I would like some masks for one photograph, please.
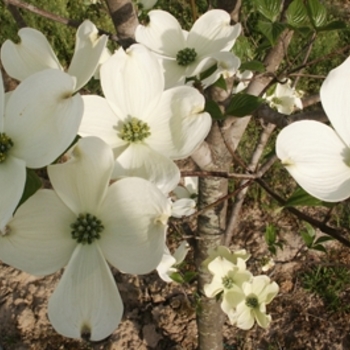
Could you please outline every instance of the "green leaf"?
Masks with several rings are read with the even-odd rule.
[[[214,65],[210,67],[206,70],[204,72],[200,73],[200,80],[203,80],[207,78],[213,74],[217,69],[217,64],[214,64]]]
[[[266,227],[264,236],[265,240],[268,245],[272,245],[275,244],[277,235],[276,234],[276,228],[272,225],[268,224]]]
[[[218,87],[226,91],[227,91],[227,88],[226,81],[223,77],[222,74],[219,78],[213,85],[214,86]]]
[[[205,107],[205,111],[209,113],[214,120],[221,120],[225,119],[225,117],[221,111],[221,110],[217,103],[212,100],[206,100]]]
[[[184,280],[180,273],[176,272],[175,272],[171,274],[170,277],[172,280],[176,282],[181,284],[184,283]]]
[[[330,203],[324,202],[320,200],[313,197],[308,193],[300,187],[298,187],[289,198],[285,204],[284,207],[305,206],[327,206],[325,207],[332,206],[332,204]]]
[[[265,17],[271,21],[271,22],[275,22],[276,20],[280,14],[281,6],[281,0],[256,0],[254,1],[258,11]]]
[[[260,20],[257,24],[257,28],[269,41],[272,46],[275,45],[276,42],[280,35],[286,27],[286,25],[282,23],[277,22],[273,23]]]
[[[22,204],[38,190],[42,187],[42,183],[40,179],[37,174],[33,170],[29,169],[28,168],[26,172],[27,174],[26,181],[24,191],[22,195],[21,199],[17,207],[18,207]]]
[[[237,117],[243,117],[252,114],[264,101],[264,99],[251,95],[243,93],[240,93],[233,96],[226,110],[226,115],[231,115]]]
[[[307,11],[304,5],[303,0],[294,0],[289,6],[286,12],[286,15],[287,23],[293,27],[299,27],[306,23],[307,15]]]
[[[338,20],[336,20],[329,23],[324,26],[322,26],[317,29],[319,32],[324,31],[341,30],[345,29],[346,27],[346,23],[342,21]]]
[[[319,244],[333,240],[333,238],[329,236],[322,236],[318,238],[317,238],[314,243],[315,244]]]
[[[308,0],[306,4],[308,14],[312,24],[316,29],[320,27],[325,26],[327,21],[327,12],[325,6],[321,4],[319,0]]]
[[[194,271],[186,271],[183,278],[185,283],[189,283],[190,282],[196,277],[197,273]]]
[[[322,245],[315,245],[311,247],[311,249],[319,251],[326,253],[327,253],[327,252],[326,248]]]
[[[241,64],[240,68],[239,68],[242,73],[245,70],[256,71],[260,73],[264,72],[266,69],[263,63],[259,61],[255,60],[251,60],[253,61],[244,62],[246,63]]]
[[[314,236],[311,236],[309,232],[305,231],[301,231],[300,234],[305,243],[308,248],[310,248],[312,245],[314,240]]]

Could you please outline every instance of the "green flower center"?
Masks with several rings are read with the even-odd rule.
[[[130,142],[138,142],[143,141],[143,140],[151,135],[150,128],[147,123],[145,123],[137,118],[133,117],[130,121],[123,124],[122,129],[120,132],[120,138],[125,141]]]
[[[250,296],[248,297],[247,297],[245,302],[247,307],[254,309],[258,307],[259,305],[258,298],[255,296]]]
[[[276,97],[275,97],[271,99],[273,100],[272,101],[274,105],[281,105],[282,104],[282,100],[280,98]]]
[[[226,276],[222,278],[222,283],[225,289],[231,289],[234,285],[235,284],[233,278],[228,276]]]
[[[104,229],[104,227],[99,219],[97,219],[94,215],[88,214],[79,214],[79,215],[75,222],[70,225],[71,229],[72,229],[71,234],[73,239],[76,239],[78,243],[86,244],[90,244],[101,237],[100,234]]]
[[[0,163],[2,163],[6,160],[9,150],[13,147],[13,143],[11,139],[4,133],[0,133]]]
[[[194,62],[197,56],[195,49],[191,48],[185,48],[177,53],[176,58],[177,63],[181,66],[186,66]]]

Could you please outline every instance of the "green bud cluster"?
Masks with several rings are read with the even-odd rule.
[[[13,143],[11,139],[4,133],[0,133],[0,163],[4,162],[6,160],[9,150],[13,147]]]
[[[229,289],[231,289],[234,285],[235,284],[233,278],[228,276],[224,276],[222,279],[222,283],[224,287],[224,288]]]
[[[73,239],[76,239],[78,243],[86,244],[90,244],[101,237],[100,234],[104,229],[104,227],[101,222],[101,220],[97,219],[94,215],[88,214],[79,214],[79,215],[76,221],[69,226],[72,228],[71,234]]]
[[[143,140],[151,135],[150,128],[147,123],[146,123],[134,117],[128,122],[124,123],[124,124],[120,133],[120,138],[125,141],[130,142],[138,142],[143,141]]]
[[[258,307],[259,305],[258,298],[255,296],[250,296],[248,297],[247,297],[245,302],[247,307],[254,309]]]
[[[177,53],[176,58],[177,63],[181,66],[186,66],[194,62],[197,56],[195,49],[191,48],[185,48]]]

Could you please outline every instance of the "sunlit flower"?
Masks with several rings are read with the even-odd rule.
[[[114,165],[114,160],[111,148],[97,137],[82,138],[69,154],[69,160],[65,163],[48,166],[48,174],[54,190],[43,189],[38,191],[21,206],[6,227],[5,235],[0,235],[0,259],[4,262],[34,275],[46,275],[57,271],[67,265],[62,277],[48,304],[48,314],[53,327],[60,333],[67,337],[77,338],[81,337],[95,341],[103,339],[113,332],[119,323],[123,312],[123,305],[116,285],[107,262],[125,273],[138,274],[148,273],[157,267],[163,255],[164,243],[167,220],[170,215],[170,206],[166,196],[155,186],[142,178],[126,178],[109,185],[111,175]]]
[[[191,215],[195,212],[196,204],[195,198],[197,197],[198,193],[198,177],[184,177],[183,184],[179,185],[172,191],[176,198],[172,202],[172,216],[178,218]]]
[[[208,258],[204,260],[202,264],[204,268],[208,268],[209,263],[210,263],[215,259],[218,257],[224,258],[228,261],[235,265],[237,264],[238,260],[238,258],[243,260],[244,262],[248,260],[250,258],[250,254],[244,249],[239,250],[235,251],[232,252],[230,249],[225,246],[218,246],[216,247],[208,250]]]
[[[183,31],[177,19],[167,12],[159,10],[154,10],[149,13],[149,23],[146,25],[139,25],[136,29],[135,36],[137,41],[150,49],[157,54],[162,64],[165,75],[165,84],[167,88],[172,86],[184,84],[186,78],[195,76],[218,63],[220,73],[215,76],[213,81],[207,81],[207,84],[214,82],[220,75],[224,71],[231,72],[237,70],[240,64],[239,59],[232,54],[228,54],[232,47],[241,30],[241,24],[231,25],[231,17],[226,11],[220,10],[210,10],[200,17],[194,24],[189,32]],[[227,52],[223,56],[221,52]]]
[[[224,291],[224,298],[227,291],[234,289],[240,288],[244,282],[249,281],[252,277],[251,273],[246,270],[245,261],[238,257],[236,265],[222,257],[218,256],[212,261],[208,265],[208,269],[213,276],[211,283],[204,285],[204,292],[207,297],[211,298]]]
[[[164,193],[168,193],[174,189],[180,180],[180,171],[172,160],[187,158],[203,141],[211,128],[211,116],[204,111],[205,99],[195,88],[186,86],[178,87],[164,91],[164,79],[158,60],[148,49],[141,45],[135,43],[126,52],[121,48],[106,62],[101,67],[101,83],[105,98],[97,96],[83,96],[85,109],[79,133],[83,136],[94,135],[100,137],[112,147],[116,160],[115,170],[113,176],[138,176],[149,180],[157,185]]]
[[[160,278],[166,282],[173,282],[173,279],[171,277],[172,274],[177,272],[179,270],[175,267],[183,262],[189,250],[188,242],[183,241],[176,250],[172,256],[167,246],[164,247],[164,251],[162,259],[160,263],[156,268]]]
[[[21,39],[20,44],[15,44],[10,40],[6,40],[1,48],[1,61],[6,71],[11,77],[21,81],[35,73],[48,68],[63,70],[63,69],[45,36],[38,30],[31,28],[21,28],[18,33]],[[75,77],[77,81],[75,87],[76,91],[80,90],[90,79],[96,71],[101,56],[106,46],[108,39],[106,35],[98,36],[98,31],[94,24],[86,19],[79,27],[76,34],[76,41],[74,54],[67,72],[70,75]]]
[[[344,63],[330,72],[321,87],[320,94],[322,105],[331,123],[333,128],[319,122],[306,120],[293,123],[282,130],[276,139],[276,152],[278,157],[289,172],[304,190],[319,199],[330,202],[342,201],[350,196],[350,113],[349,94],[350,70],[350,57]]]
[[[0,230],[3,229],[18,204],[24,189],[26,178],[26,167],[35,169],[43,167],[51,163],[67,149],[75,137],[83,114],[83,102],[79,95],[72,96],[74,92],[75,80],[65,73],[55,70],[46,70],[33,75],[25,80],[10,94],[5,97],[2,78],[0,73],[0,191],[1,195],[0,206]]]
[[[252,328],[256,319],[259,326],[263,328],[267,328],[271,321],[271,316],[266,314],[266,305],[270,303],[277,294],[279,289],[278,285],[274,282],[271,282],[269,277],[263,275],[259,276],[256,276],[250,281],[243,283],[241,291],[239,289],[235,289],[226,293],[222,301],[221,306],[222,310],[227,314],[232,324],[235,324],[239,329],[248,330]]]
[[[269,104],[271,108],[274,108],[278,110],[278,112],[288,115],[292,114],[296,108],[299,109],[303,108],[302,102],[299,94],[295,89],[291,87],[291,80],[288,79],[285,83],[281,84],[282,83],[277,83],[274,91],[271,95],[265,95],[263,96]]]

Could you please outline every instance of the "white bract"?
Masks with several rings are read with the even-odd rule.
[[[126,273],[137,274],[148,273],[157,267],[163,255],[164,243],[167,220],[170,215],[170,206],[166,196],[155,186],[142,178],[126,178],[109,185],[110,177],[114,167],[114,160],[111,148],[97,137],[82,138],[70,153],[70,159],[65,163],[48,166],[48,174],[54,190],[42,189],[29,198],[17,211],[14,217],[6,227],[5,235],[0,235],[0,259],[4,262],[34,275],[46,275],[57,271],[67,265],[62,277],[48,304],[48,314],[53,327],[60,333],[67,337],[78,338],[82,337],[95,341],[101,340],[110,335],[120,322],[123,311],[123,305],[116,285],[107,262]]]
[[[148,10],[154,7],[154,6],[157,2],[159,0],[137,0],[137,4],[141,5],[143,10]]]
[[[213,83],[223,71],[229,75],[233,74],[238,68],[241,62],[234,54],[227,52],[230,51],[241,31],[241,24],[231,25],[231,19],[229,14],[222,10],[212,10],[207,12],[196,21],[189,32],[183,31],[177,19],[167,12],[159,10],[154,10],[149,13],[149,23],[146,25],[140,25],[136,28],[135,37],[137,41],[150,49],[157,54],[163,67],[165,76],[165,84],[167,88],[172,86],[184,84],[186,78],[195,76],[218,63],[218,69],[215,73],[214,77],[206,82],[207,85]]]
[[[18,204],[24,189],[26,178],[26,167],[35,169],[43,167],[51,163],[64,152],[75,138],[83,113],[83,102],[79,95],[73,96],[75,85],[75,79],[63,72],[49,69],[33,75],[25,80],[12,92],[5,99],[2,78],[0,73],[0,191],[1,195],[0,208],[0,232],[4,227]]]
[[[204,111],[205,99],[196,89],[187,86],[177,87],[164,91],[164,78],[157,58],[148,49],[141,45],[135,44],[125,51],[121,48],[106,62],[102,66],[100,71],[101,83],[105,98],[97,96],[83,96],[85,108],[82,122],[79,133],[83,136],[94,135],[100,137],[112,147],[116,161],[113,176],[138,176],[149,180],[157,185],[164,193],[168,193],[175,188],[180,179],[180,171],[172,160],[187,158],[203,141],[211,128],[211,116]]]
[[[63,69],[45,36],[38,30],[31,28],[21,28],[18,33],[21,39],[20,44],[15,44],[10,40],[6,40],[1,48],[1,61],[6,71],[11,77],[21,81],[35,73],[48,68],[63,70]],[[77,31],[75,49],[73,57],[67,72],[70,75],[75,77],[77,81],[75,88],[77,92],[80,89],[88,82],[95,72],[97,68],[102,54],[106,46],[108,39],[106,35],[98,36],[98,31],[94,24],[86,19],[79,27]]]
[[[242,285],[241,290],[235,289],[228,291],[222,301],[221,306],[222,310],[227,314],[232,324],[235,324],[239,329],[248,330],[252,328],[256,319],[259,326],[263,328],[267,328],[271,321],[271,316],[266,314],[266,305],[270,303],[277,294],[279,289],[278,285],[274,282],[271,282],[269,277],[263,275],[259,276],[255,276],[251,281],[245,282]]]
[[[224,292],[223,298],[225,298],[226,292],[232,289],[239,289],[245,281],[249,281],[252,277],[251,273],[246,270],[246,266],[244,260],[238,257],[236,265],[231,262],[220,256],[218,256],[212,261],[208,265],[208,269],[213,276],[211,283],[204,285],[204,292],[207,297],[211,298],[222,292]]]
[[[269,104],[271,108],[274,108],[278,110],[278,112],[288,115],[292,114],[296,108],[301,109],[303,108],[302,102],[300,98],[300,94],[293,88],[291,86],[291,81],[288,79],[285,83],[281,84],[282,83],[277,83],[274,91],[271,95],[265,95],[263,96]]]
[[[184,260],[189,250],[188,242],[183,241],[176,250],[172,256],[167,246],[165,245],[162,259],[160,263],[156,268],[160,278],[166,282],[173,282],[173,280],[170,276],[178,271],[176,267],[177,265],[181,264]]]
[[[176,199],[172,201],[172,216],[178,218],[191,215],[195,212],[196,202],[193,198],[196,198],[198,193],[198,177],[184,177],[184,185],[179,185],[172,191],[176,198]]]
[[[232,89],[232,93],[235,94],[237,94],[247,88],[250,82],[250,81],[253,77],[253,72],[248,70],[244,70],[246,71],[236,73],[236,77],[239,81],[239,83]]]
[[[276,153],[282,163],[302,188],[316,198],[330,202],[342,201],[350,196],[350,100],[349,96],[350,68],[350,57],[342,64],[330,72],[321,87],[320,94],[322,105],[331,123],[333,128],[316,121],[300,121],[292,124],[283,129],[277,137],[276,146]]]
[[[208,265],[215,259],[218,257],[224,258],[228,261],[235,265],[237,264],[238,260],[238,258],[244,261],[244,262],[248,260],[250,258],[250,254],[244,249],[238,250],[233,252],[232,253],[230,249],[225,246],[218,246],[212,249],[209,249],[208,254],[208,258],[204,260],[202,264],[205,269],[208,269]]]

